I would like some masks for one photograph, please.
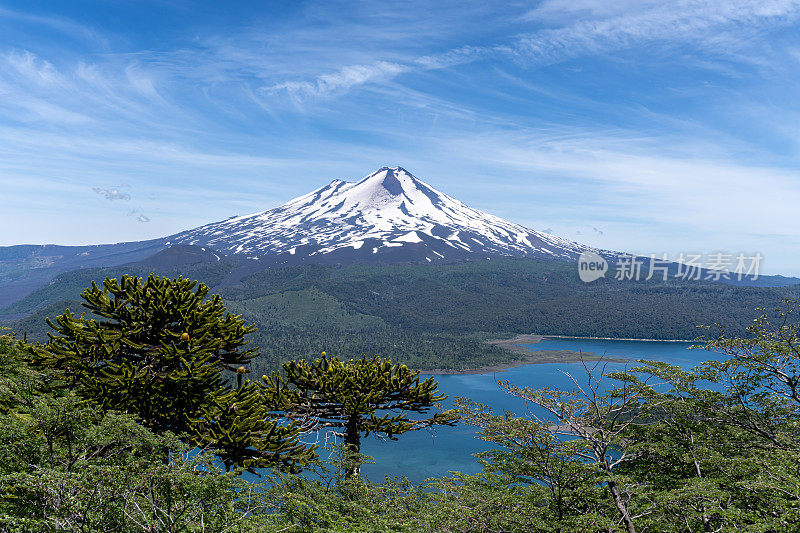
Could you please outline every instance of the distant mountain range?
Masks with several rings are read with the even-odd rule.
[[[19,300],[63,273],[79,269],[110,267],[143,261],[153,256],[154,266],[169,260],[170,254],[164,251],[176,246],[175,256],[186,255],[186,246],[197,246],[209,261],[225,261],[230,271],[220,281],[221,286],[233,285],[247,275],[270,267],[320,263],[345,265],[354,264],[433,263],[492,258],[528,258],[575,262],[584,251],[594,251],[609,258],[615,254],[527,228],[472,208],[430,186],[400,167],[383,167],[355,183],[338,180],[276,208],[250,215],[234,217],[162,238],[146,241],[86,246],[30,245],[0,247],[0,316],[10,314],[2,309]],[[800,279],[768,276],[753,284],[767,286],[786,286],[800,283]]]

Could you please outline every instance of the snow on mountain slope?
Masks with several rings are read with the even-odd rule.
[[[400,167],[383,167],[355,184],[336,179],[328,185],[274,209],[210,224],[169,237],[166,244],[186,244],[208,246],[220,252],[278,263],[296,263],[310,261],[431,261],[463,258],[473,256],[535,256],[574,260],[587,246],[526,228],[472,208],[424,183]]]

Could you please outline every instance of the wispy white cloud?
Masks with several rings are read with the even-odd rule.
[[[371,82],[389,79],[409,70],[409,66],[383,61],[379,61],[368,65],[352,65],[343,67],[336,72],[319,75],[312,81],[295,81],[285,82],[262,88],[263,92],[274,94],[285,90],[295,101],[300,101],[306,98],[317,98],[331,96]]]
[[[689,0],[667,3],[654,1],[636,2],[599,2],[586,0],[574,3],[561,0],[551,0],[524,14],[520,20],[532,23],[560,23],[555,26],[524,33],[509,41],[481,46],[467,45],[437,53],[411,58],[402,63],[379,61],[366,65],[348,65],[330,73],[321,74],[309,81],[284,81],[263,88],[268,93],[287,91],[296,100],[336,96],[362,85],[389,81],[402,73],[447,68],[503,54],[529,65],[546,65],[577,58],[631,48],[643,43],[662,42],[669,46],[700,45],[707,51],[719,56],[735,54],[742,60],[756,60],[740,54],[750,35],[765,28],[784,27],[800,19],[800,0],[772,0],[768,2]],[[717,68],[711,62],[708,68]]]
[[[721,2],[704,0],[680,0],[676,2],[614,2],[604,3],[583,1],[575,3],[558,0],[546,2],[526,15],[527,19],[533,21],[563,20],[568,14],[578,18],[572,22],[558,27],[545,29],[523,36],[503,50],[528,62],[551,63],[585,55],[594,55],[632,47],[639,43],[663,41],[672,44],[702,44],[711,52],[722,55],[736,51],[749,35],[766,27],[785,26],[798,20],[800,16],[800,2],[793,0],[775,0],[764,2],[754,2],[747,0],[734,0]]]
[[[765,165],[742,164],[697,150],[687,152],[687,145],[653,147],[654,139],[643,138],[635,133],[574,130],[556,135],[534,132],[452,136],[432,148],[448,161],[458,160],[465,168],[487,168],[501,178],[494,178],[493,186],[511,199],[504,200],[506,216],[534,227],[544,227],[548,221],[559,220],[556,232],[572,227],[584,228],[590,221],[605,227],[602,234],[594,225],[593,232],[598,237],[612,228],[612,234],[604,235],[603,245],[646,253],[677,252],[681,250],[720,248],[769,252],[774,268],[797,271],[786,257],[785,242],[800,241],[800,228],[790,222],[787,215],[800,200],[800,174],[796,170]],[[485,191],[487,186],[475,180],[472,187]]]

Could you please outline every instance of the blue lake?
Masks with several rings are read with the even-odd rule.
[[[414,482],[419,482],[429,477],[446,475],[450,471],[474,473],[481,469],[472,454],[487,449],[489,445],[475,437],[475,428],[462,424],[452,427],[439,428],[432,432],[423,430],[404,434],[396,441],[381,441],[372,436],[362,440],[362,452],[373,457],[377,463],[363,466],[362,472],[374,481],[381,481],[385,475],[404,475]],[[504,393],[497,385],[498,380],[507,380],[517,386],[541,387],[574,388],[566,372],[585,382],[586,374],[582,363],[550,363],[523,365],[492,373],[461,375],[435,375],[440,391],[449,396],[447,404],[458,395],[491,406],[497,414],[507,410],[520,414],[526,410],[523,402]],[[633,362],[638,359],[660,360],[689,369],[706,360],[713,359],[715,355],[703,350],[688,350],[692,343],[550,338],[536,344],[526,345],[530,350],[570,350],[627,359]],[[625,368],[625,363],[610,363],[604,368],[607,372]]]

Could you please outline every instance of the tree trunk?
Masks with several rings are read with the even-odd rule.
[[[346,457],[345,458],[345,477],[348,479],[352,477],[360,475],[360,459],[358,455],[360,451],[361,438],[359,424],[361,418],[357,415],[350,415],[347,422],[344,434],[345,448]]]
[[[690,431],[690,441],[692,445],[692,457],[698,479],[703,479],[701,467],[699,462],[696,457],[694,453],[695,446],[694,437]],[[710,520],[707,512],[705,506],[701,504],[700,508],[704,530],[705,531],[709,531],[710,527]]]
[[[620,513],[624,524],[628,533],[636,533],[636,530],[626,505],[618,488],[616,483],[612,480],[608,480],[607,483],[609,489],[612,495],[615,505]]]

